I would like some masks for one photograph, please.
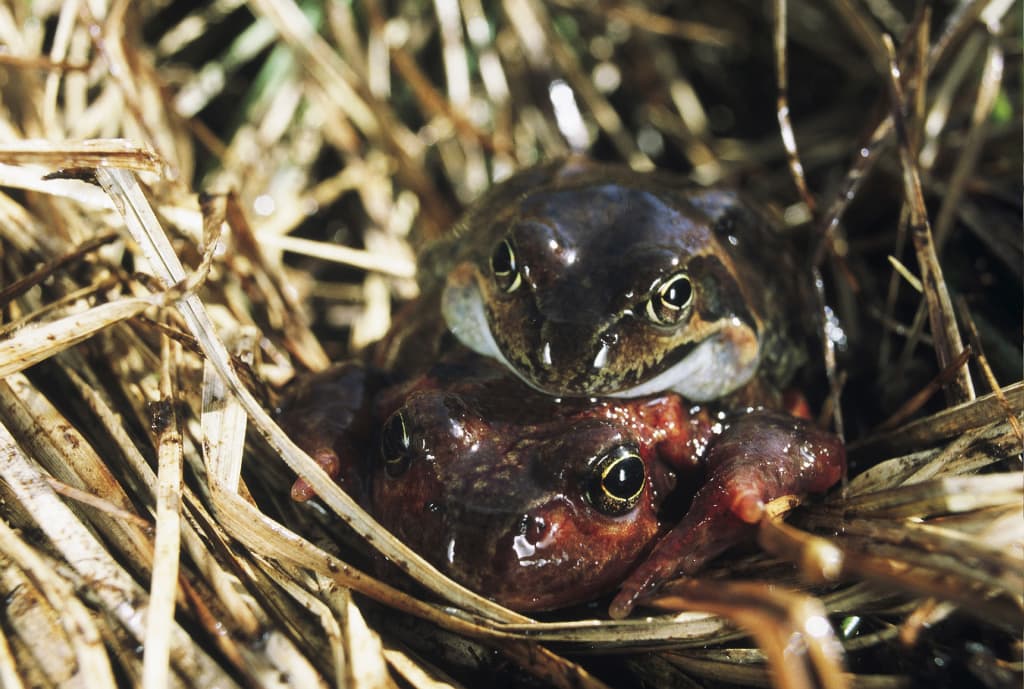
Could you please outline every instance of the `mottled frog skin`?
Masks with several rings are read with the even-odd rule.
[[[676,574],[694,572],[708,560],[749,535],[765,502],[783,495],[823,491],[840,478],[845,460],[840,441],[803,420],[760,410],[722,422],[722,418],[671,393],[635,399],[560,400],[535,392],[490,360],[470,355],[454,357],[405,384],[390,386],[361,365],[346,363],[294,387],[280,420],[291,435],[389,530],[451,577],[517,611],[547,610],[583,603],[622,586],[610,609],[613,616],[626,616],[636,601]],[[312,497],[307,483],[298,480],[292,496],[301,500]],[[690,507],[677,523],[666,523],[665,514],[679,514],[692,496]]]
[[[814,323],[807,307],[810,283],[796,267],[793,245],[762,212],[732,189],[697,188],[681,179],[575,158],[529,168],[493,188],[471,207],[449,236],[427,249],[420,262],[425,293],[440,292],[440,306],[450,329],[467,347],[502,362],[536,390],[559,396],[641,396],[672,390],[693,401],[717,400],[752,382],[772,391],[782,390],[805,359],[806,333]]]

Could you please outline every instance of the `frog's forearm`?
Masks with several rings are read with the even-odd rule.
[[[767,412],[755,412],[739,418],[715,441],[708,454],[708,479],[697,493],[689,510],[681,522],[660,541],[645,562],[632,573],[613,602],[610,612],[615,617],[625,617],[639,599],[673,576],[695,573],[709,560],[751,533],[767,502],[786,495],[822,492],[837,482],[845,469],[845,452],[838,438],[813,426],[809,421]]]

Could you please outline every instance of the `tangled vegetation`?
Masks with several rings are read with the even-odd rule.
[[[1007,0],[651,3],[610,0],[376,2],[51,0],[0,6],[0,376],[0,587],[0,684],[6,687],[556,686],[1013,687],[1021,683],[1024,586],[1022,313],[1021,5]],[[532,620],[457,587],[375,524],[280,431],[270,413],[287,380],[359,351],[387,331],[395,308],[416,296],[415,253],[491,183],[522,167],[576,151],[646,169],[656,166],[689,175],[695,183],[741,186],[813,242],[827,310],[829,383],[817,392],[823,413],[848,442],[851,478],[825,499],[798,508],[782,503],[761,525],[758,546],[664,589],[657,615],[610,622],[600,606]],[[417,586],[366,573],[374,548],[408,572]],[[297,506],[285,488],[298,472],[310,478],[322,501]]]

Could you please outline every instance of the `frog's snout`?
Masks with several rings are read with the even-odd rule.
[[[588,365],[590,370],[599,370],[605,368],[612,359],[615,347],[618,343],[619,336],[614,326],[606,329],[595,337],[585,328],[576,323],[549,322],[541,326],[537,358],[537,367],[550,374],[544,379],[559,380],[587,373],[584,367]]]
[[[542,327],[535,347],[527,351],[521,375],[532,387],[546,393],[558,395],[581,395],[598,394],[592,385],[601,377],[595,374],[614,364],[616,338],[593,338],[584,330],[575,325],[549,324]]]

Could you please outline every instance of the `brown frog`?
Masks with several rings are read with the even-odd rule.
[[[495,187],[471,207],[449,236],[427,249],[420,264],[425,294],[437,293],[448,328],[468,347],[503,363],[536,390],[558,396],[643,396],[670,390],[699,402],[719,399],[751,384],[760,391],[743,399],[772,404],[768,397],[785,388],[805,358],[805,332],[814,324],[807,307],[810,283],[797,268],[793,245],[763,213],[732,189],[697,188],[678,178],[573,158],[526,169]]]
[[[636,399],[560,400],[533,391],[489,360],[471,355],[454,355],[408,383],[390,386],[362,365],[346,364],[304,381],[293,389],[280,421],[299,443],[388,529],[454,579],[511,608],[528,612],[577,605],[622,586],[610,609],[614,616],[626,616],[638,599],[669,577],[698,570],[706,561],[749,535],[766,502],[782,495],[824,491],[841,476],[846,458],[838,439],[803,420],[766,411],[755,411],[728,419],[670,393]],[[302,500],[312,497],[308,485],[300,479],[293,488],[293,497]],[[666,515],[679,512],[693,498],[681,521],[667,524]]]

